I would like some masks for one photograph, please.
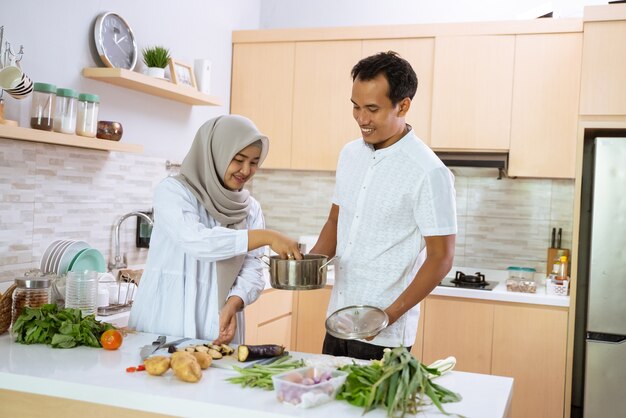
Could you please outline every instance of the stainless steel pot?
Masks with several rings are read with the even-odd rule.
[[[269,266],[270,283],[273,288],[287,290],[310,290],[322,288],[326,285],[327,266],[335,257],[328,260],[328,256],[315,254],[305,254],[302,260],[282,259],[278,256],[262,257],[263,261]],[[269,263],[263,259],[268,257]]]

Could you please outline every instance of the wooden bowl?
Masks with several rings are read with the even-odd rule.
[[[98,121],[97,126],[97,132],[96,137],[102,139],[115,141],[119,141],[122,137],[123,133],[123,129],[120,122],[110,121]]]

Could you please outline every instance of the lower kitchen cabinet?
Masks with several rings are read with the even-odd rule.
[[[414,343],[412,346],[411,352],[419,361],[425,362],[423,359],[423,350],[424,328],[424,303],[420,303],[420,315],[418,323],[417,335]]]
[[[321,354],[323,342],[325,334],[325,322],[327,309],[330,298],[332,287],[328,286],[321,289],[295,292],[294,309],[295,314],[294,316],[295,330],[294,328],[295,350],[297,351],[317,354]]]
[[[564,412],[567,326],[568,314],[566,308],[553,308],[544,306],[526,305],[495,305],[492,362],[491,374],[514,377],[514,381],[511,417],[547,417],[562,417]]]
[[[422,312],[424,319],[424,334],[423,363],[429,364],[436,360],[445,358],[452,355],[456,357],[457,364],[454,370],[477,373],[490,374],[491,368],[491,352],[494,315],[493,304],[483,301],[447,297],[429,296],[425,302],[425,308]]]
[[[424,318],[423,359],[424,364],[453,355],[458,359],[455,370],[513,377],[514,383],[511,418],[529,417],[538,418],[563,417],[565,394],[566,355],[568,308],[515,303],[497,302],[437,296],[428,296],[421,312]]]
[[[245,343],[254,345],[259,344],[280,344],[291,350],[292,324],[292,314],[294,303],[294,292],[282,290],[270,289],[264,291],[257,301],[249,306],[245,310]]]

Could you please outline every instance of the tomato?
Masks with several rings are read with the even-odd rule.
[[[115,350],[119,348],[122,343],[123,337],[121,332],[117,330],[112,329],[104,332],[101,336],[100,341],[103,348],[107,350]]]
[[[127,368],[126,367],[126,372],[134,372],[138,369],[136,367],[132,366]]]
[[[141,365],[137,366],[137,371],[145,371],[145,367],[142,363]]]

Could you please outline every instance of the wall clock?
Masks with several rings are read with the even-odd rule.
[[[136,64],[138,55],[138,48],[132,31],[129,25],[122,17],[115,13],[111,12],[107,12],[98,16],[95,23],[94,32],[94,40],[96,49],[104,65],[114,68],[121,68],[133,70]]]

